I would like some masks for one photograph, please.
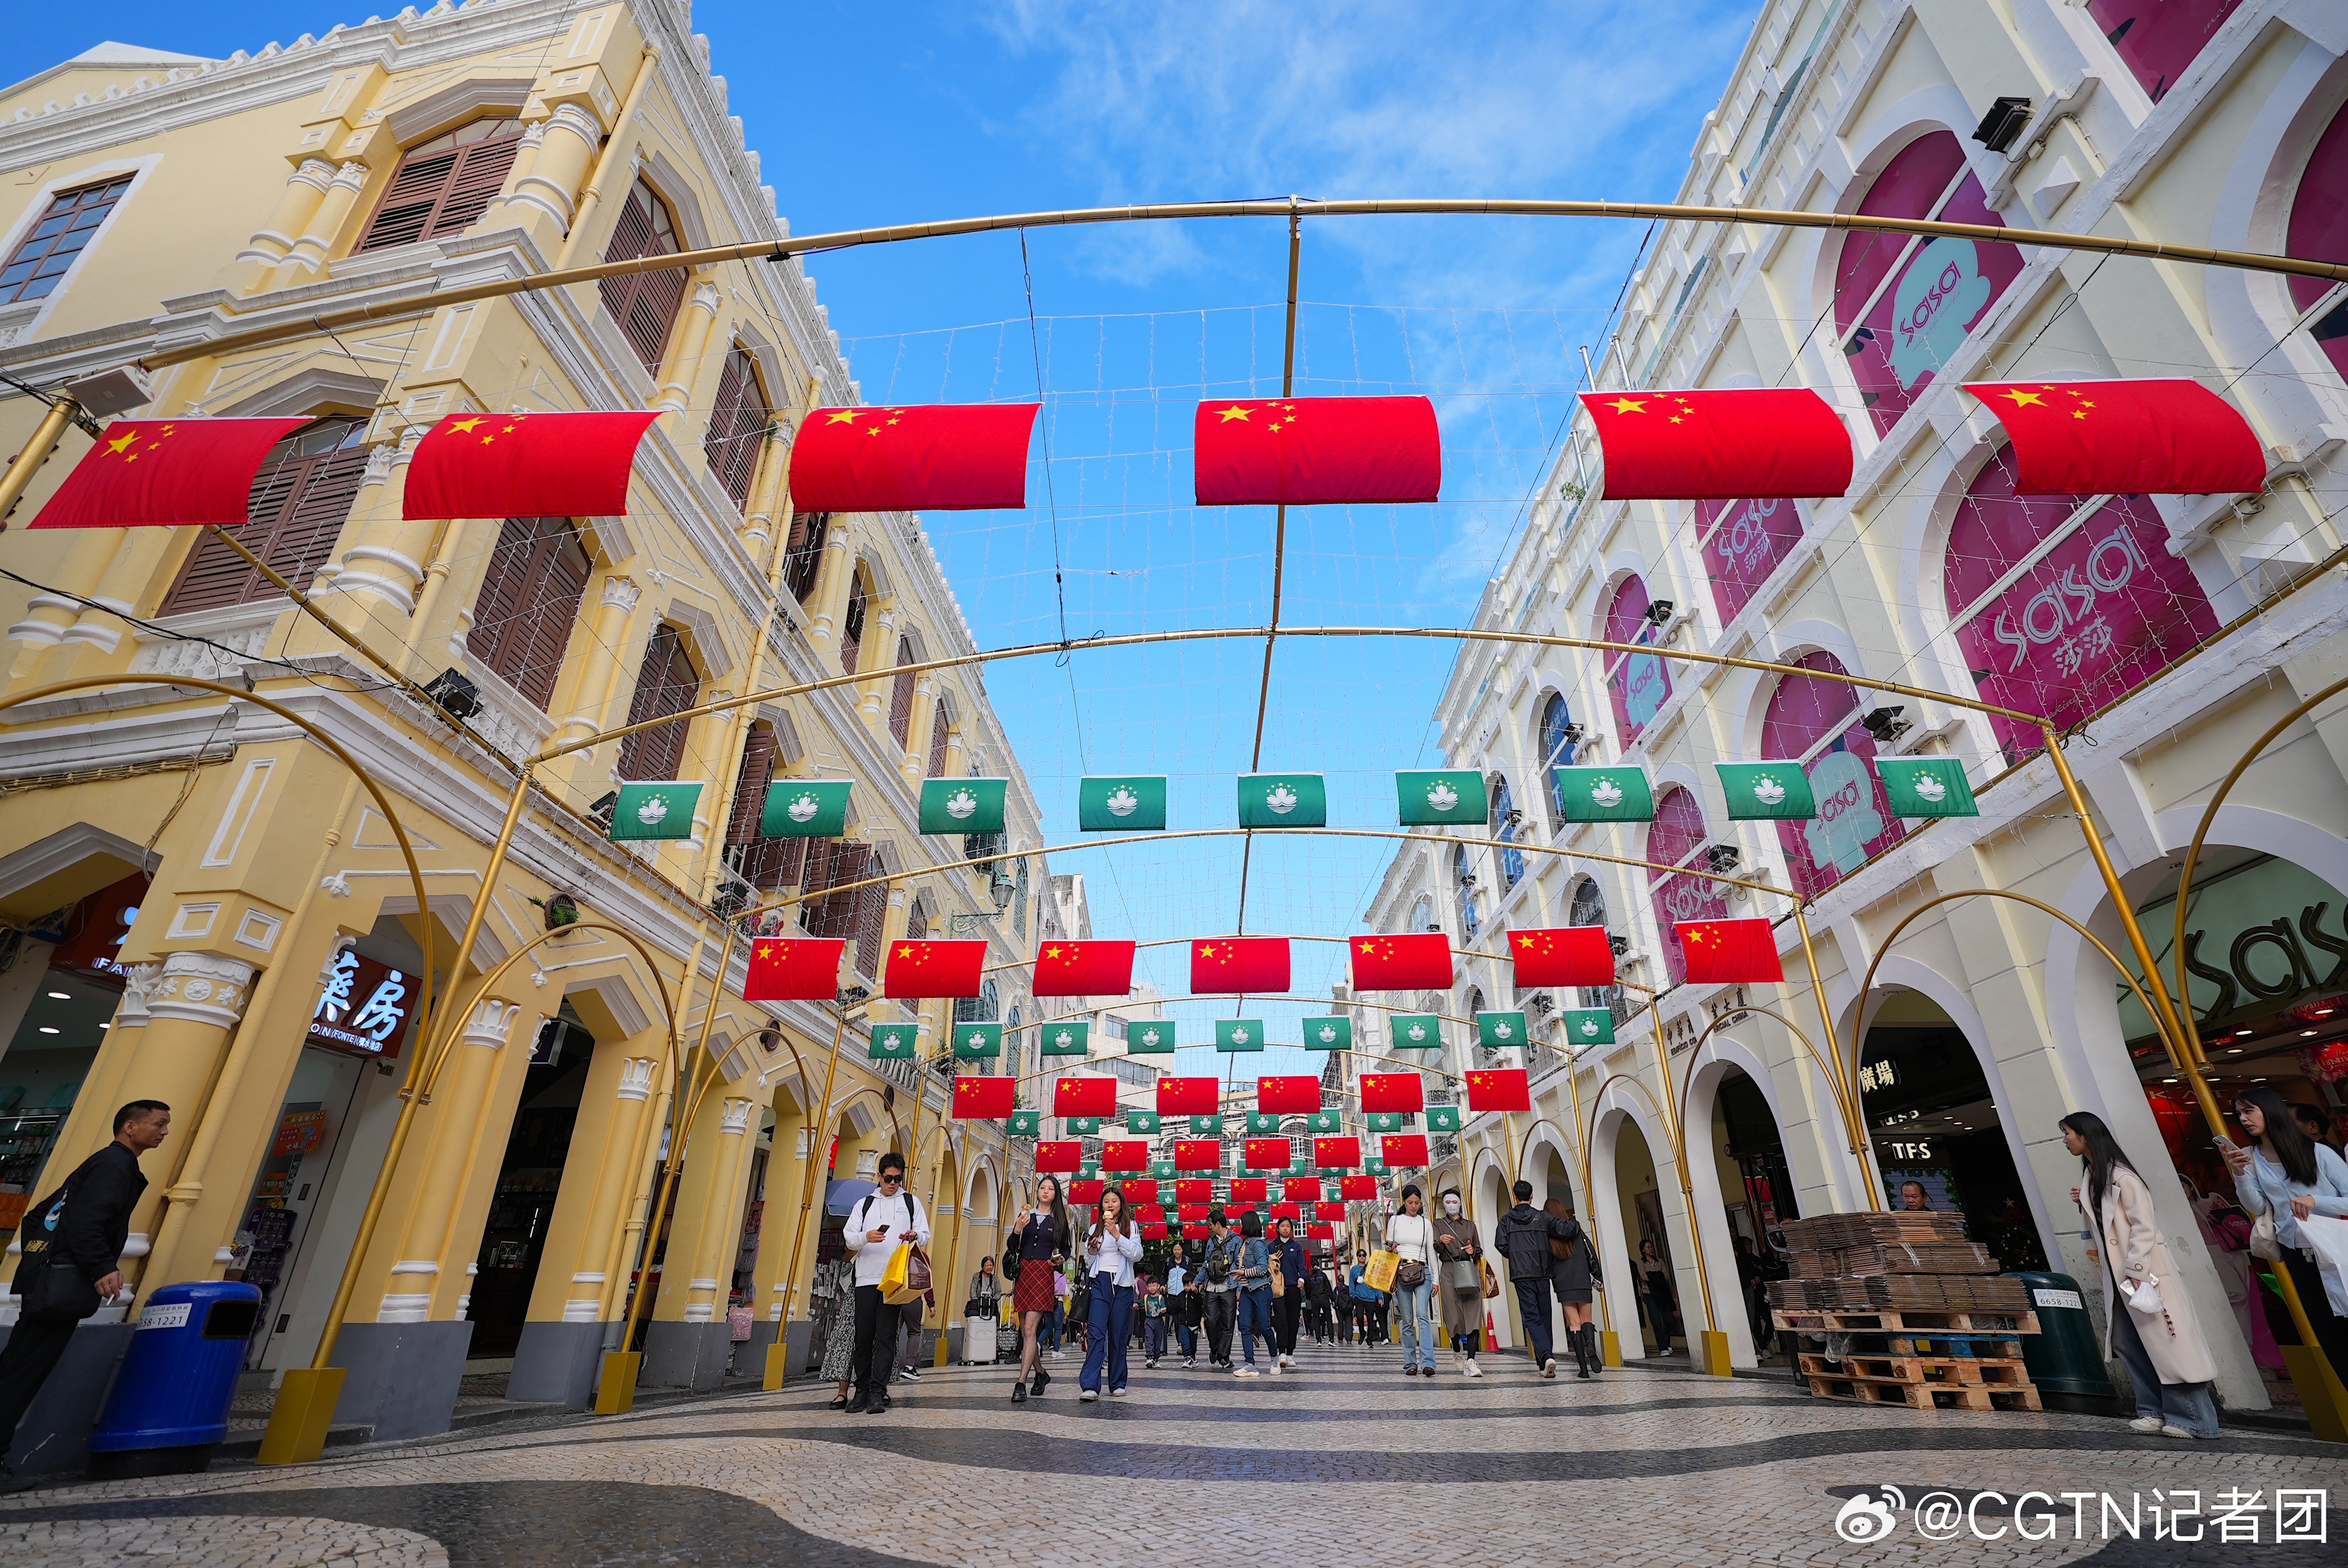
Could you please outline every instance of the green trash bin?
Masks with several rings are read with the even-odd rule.
[[[2040,1333],[2023,1337],[2024,1363],[2046,1409],[2097,1415],[2114,1414],[2120,1398],[2107,1377],[2097,1335],[2076,1280],[2065,1274],[2018,1270],[2006,1276],[2020,1282],[2039,1321]]]

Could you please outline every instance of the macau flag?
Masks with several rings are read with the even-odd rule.
[[[1192,1134],[1201,1137],[1219,1137],[1223,1131],[1223,1117],[1220,1114],[1194,1114],[1189,1117],[1189,1129]]]
[[[1457,1105],[1429,1106],[1426,1113],[1427,1129],[1431,1132],[1457,1132],[1461,1126],[1461,1112]]]
[[[1003,1025],[998,1022],[956,1022],[953,1027],[953,1054],[956,1059],[973,1060],[999,1058],[1002,1053]]]
[[[698,782],[623,783],[619,787],[611,822],[610,837],[614,841],[644,840],[680,840],[692,838],[695,810],[704,785]]]
[[[1260,1051],[1264,1049],[1264,1027],[1262,1020],[1218,1020],[1215,1028],[1215,1049],[1220,1052],[1239,1052]]]
[[[1333,1134],[1337,1132],[1342,1123],[1342,1112],[1334,1109],[1324,1109],[1312,1113],[1305,1120],[1307,1132],[1316,1134]]]
[[[1406,771],[1395,773],[1399,824],[1405,826],[1464,823],[1482,826],[1488,819],[1488,806],[1484,776],[1477,770],[1445,770],[1441,771]]]
[[[1247,1132],[1253,1134],[1275,1134],[1280,1131],[1281,1118],[1280,1113],[1257,1111],[1245,1112]]]
[[[1366,1113],[1365,1117],[1365,1125],[1370,1132],[1382,1134],[1398,1132],[1407,1123],[1407,1115],[1402,1112],[1379,1112]]]
[[[1391,1018],[1392,1050],[1440,1050],[1444,1044],[1440,1017],[1431,1014],[1416,1015],[1398,1014]]]
[[[852,789],[852,780],[782,779],[768,784],[758,827],[761,837],[840,837],[846,833],[846,817]]]
[[[1817,815],[1816,801],[1808,779],[1797,761],[1714,764],[1721,784],[1730,820],[1807,820]]]
[[[1326,789],[1323,774],[1300,773],[1239,775],[1237,782],[1239,825],[1244,828],[1290,828],[1326,826],[1327,813]]]
[[[1004,805],[1007,778],[932,778],[923,780],[920,800],[920,831],[924,834],[958,834],[999,833],[1004,831]]]
[[[1575,766],[1553,768],[1558,801],[1568,822],[1647,822],[1654,819],[1654,800],[1645,772],[1635,766]]]
[[[1128,1054],[1171,1054],[1177,1050],[1177,1037],[1175,1025],[1172,1020],[1139,1020],[1128,1022],[1127,1049]]]
[[[914,1023],[877,1025],[870,1031],[869,1058],[872,1060],[911,1060],[917,1056],[919,1025]]]
[[[1613,1020],[1610,1009],[1570,1009],[1561,1012],[1566,1039],[1575,1045],[1612,1045],[1616,1043]]]
[[[1476,1019],[1479,1046],[1493,1050],[1524,1046],[1529,1036],[1525,1016],[1521,1011],[1478,1012]]]
[[[1062,1020],[1039,1026],[1042,1037],[1041,1055],[1045,1056],[1086,1056],[1089,1045],[1089,1020]]]
[[[1041,1112],[1035,1110],[1019,1110],[1012,1112],[1008,1119],[1007,1136],[1035,1138],[1040,1131]]]
[[[1154,1112],[1141,1111],[1128,1111],[1125,1115],[1125,1128],[1128,1132],[1146,1134],[1158,1134],[1160,1131],[1160,1116]]]
[[[1344,1016],[1306,1018],[1303,1020],[1303,1048],[1310,1050],[1350,1050],[1353,1043],[1352,1020]]]
[[[1879,756],[1873,761],[1877,773],[1881,777],[1893,815],[1901,817],[1977,816],[1980,810],[1966,778],[1962,759],[1950,756],[1892,759]]]
[[[1078,800],[1080,832],[1138,832],[1164,830],[1167,820],[1168,779],[1163,775],[1084,778],[1080,780]]]

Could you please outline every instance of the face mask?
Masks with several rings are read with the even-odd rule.
[[[1447,1216],[1457,1217],[1461,1211],[1461,1205],[1459,1200],[1453,1198],[1445,1198],[1444,1203],[1444,1210]]]

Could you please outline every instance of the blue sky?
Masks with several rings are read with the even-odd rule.
[[[1668,197],[1752,22],[1753,6],[1678,0],[1613,5],[1222,0],[1155,8],[1053,0],[887,5],[700,0],[694,12],[793,231],[1147,200],[1368,196]],[[1175,627],[1262,624],[1272,580],[1272,511],[1189,506],[1190,409],[1200,398],[1279,391],[1286,242],[1276,220],[1228,220],[1032,232],[978,237],[824,255],[810,267],[869,401],[1028,399],[1041,384],[1047,408],[1024,513],[948,514],[925,519],[980,646]],[[1463,625],[1536,485],[1580,374],[1577,343],[1595,346],[1644,226],[1576,220],[1376,218],[1306,223],[1297,392],[1420,392],[1435,399],[1445,435],[1445,501],[1430,507],[1313,507],[1290,514],[1284,623]],[[1043,804],[1050,839],[1074,839],[1076,780],[1087,771],[1170,774],[1172,826],[1231,826],[1254,730],[1262,643],[1236,641],[991,665],[984,682]],[[1326,774],[1334,825],[1393,827],[1393,770],[1437,764],[1428,718],[1452,658],[1445,644],[1283,641],[1274,665],[1262,766]],[[12,17],[0,78],[20,79],[107,37],[213,56],[366,16],[272,0],[202,8],[130,2],[91,14],[43,6]],[[1056,856],[1055,869],[1086,874],[1097,934],[1153,938],[1229,932],[1237,919],[1239,840],[1200,840]],[[1249,880],[1248,930],[1340,935],[1353,929],[1392,846],[1368,840],[1259,840]],[[1297,948],[1297,991],[1320,998],[1343,976],[1343,948],[1317,943]],[[1170,995],[1187,985],[1180,948],[1146,952],[1142,971]],[[1250,1004],[1290,1040],[1306,1003]],[[1271,1052],[1248,1066],[1310,1071],[1319,1059]],[[1179,1009],[1188,1037],[1229,1005]]]

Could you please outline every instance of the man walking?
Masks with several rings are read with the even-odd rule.
[[[1555,1378],[1550,1316],[1551,1238],[1569,1244],[1580,1240],[1580,1230],[1533,1206],[1531,1183],[1519,1179],[1512,1187],[1516,1204],[1498,1221],[1494,1245],[1507,1259],[1509,1276],[1534,1359],[1543,1378]]]
[[[77,1323],[124,1288],[118,1265],[134,1205],[149,1184],[138,1165],[140,1154],[161,1144],[170,1130],[170,1107],[160,1102],[141,1099],[126,1104],[114,1114],[114,1142],[82,1163],[57,1191],[26,1212],[20,1239],[24,1256],[14,1283],[15,1294],[26,1304],[0,1354],[0,1490],[13,1490],[19,1484],[6,1460],[16,1426],[69,1346]]]
[[[899,1348],[900,1308],[884,1301],[880,1283],[899,1244],[926,1245],[931,1235],[918,1200],[903,1189],[905,1156],[892,1151],[882,1155],[877,1169],[879,1186],[858,1202],[844,1228],[844,1242],[855,1258],[853,1376],[857,1384],[845,1413],[883,1413],[891,1404],[887,1388]]]
[[[1205,1304],[1204,1322],[1211,1368],[1228,1368],[1236,1312],[1236,1273],[1240,1266],[1241,1240],[1230,1229],[1225,1210],[1217,1206],[1209,1213],[1210,1237],[1199,1273]]]

